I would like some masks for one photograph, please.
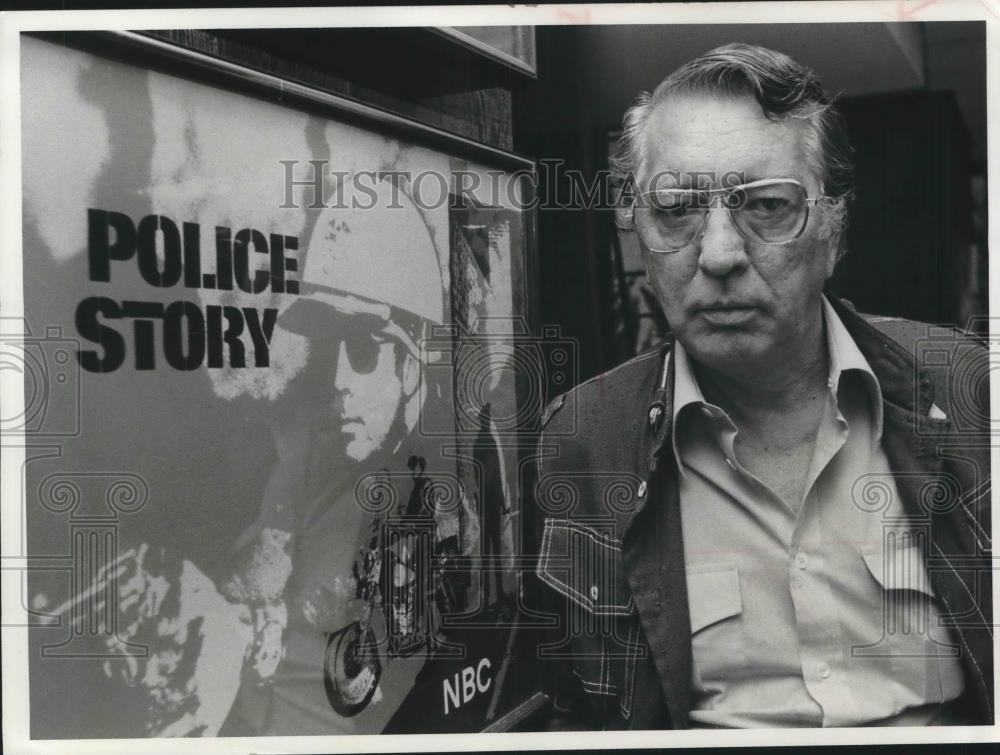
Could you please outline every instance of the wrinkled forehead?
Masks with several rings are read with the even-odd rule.
[[[810,189],[818,188],[820,182],[818,171],[811,165],[806,143],[810,133],[809,125],[799,120],[789,119],[778,121],[769,119],[753,97],[682,92],[668,94],[653,107],[642,132],[639,147],[637,180],[642,188],[719,188],[766,179],[789,178],[798,180]]]

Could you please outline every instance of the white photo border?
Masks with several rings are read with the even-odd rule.
[[[647,24],[757,24],[776,23],[986,21],[987,66],[987,106],[989,178],[996,178],[996,157],[1000,152],[1000,76],[996,75],[1000,34],[1000,0],[946,0],[926,2],[868,1],[862,2],[795,2],[503,6],[471,6],[93,11],[29,11],[0,13],[0,196],[0,299],[3,318],[23,317],[21,218],[20,36],[22,32],[191,28],[265,28],[502,25]],[[95,753],[408,752],[451,750],[647,748],[658,747],[736,747],[833,744],[972,743],[1000,741],[1000,727],[856,728],[842,729],[673,731],[416,735],[359,735],[198,739],[30,740],[26,616],[19,600],[25,552],[23,468],[26,453],[23,437],[2,437],[0,496],[0,575],[2,579],[2,625],[3,742],[7,752]],[[24,408],[23,382],[14,370],[0,370],[0,399],[12,417]],[[992,317],[1000,316],[1000,264],[990,266],[989,310]],[[994,408],[1000,397],[1000,371],[993,371],[990,386]],[[990,352],[1000,351],[1000,330],[991,318]],[[989,248],[1000,248],[1000,223],[990,224]],[[1000,191],[988,198],[992,217],[999,218]],[[1000,468],[1000,447],[992,447],[993,468]],[[1000,580],[994,580],[994,605],[1000,605]]]

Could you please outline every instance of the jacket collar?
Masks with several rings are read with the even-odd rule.
[[[840,318],[870,365],[878,380],[884,400],[911,414],[926,416],[930,410],[934,397],[933,383],[929,375],[917,366],[914,357],[889,337],[870,324],[854,310],[853,305],[832,295],[827,295],[831,305]]]

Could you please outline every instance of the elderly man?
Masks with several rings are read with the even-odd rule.
[[[537,651],[553,672],[551,728],[759,727],[993,723],[988,424],[985,349],[954,335],[926,373],[913,355],[928,327],[889,318],[865,318],[824,289],[843,250],[843,221],[852,175],[843,125],[812,73],[783,54],[757,47],[729,44],[688,63],[634,103],[626,114],[618,161],[631,194],[627,217],[642,243],[646,268],[672,331],[670,342],[558,397],[546,411],[539,455],[538,501],[545,517],[537,572],[562,619],[553,640]],[[966,386],[952,365],[960,352],[980,381]]]

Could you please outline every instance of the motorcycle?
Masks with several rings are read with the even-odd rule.
[[[373,700],[384,667],[394,658],[409,656],[424,648],[435,651],[442,617],[459,609],[465,593],[447,574],[449,559],[458,553],[451,543],[433,548],[435,531],[433,521],[396,518],[385,520],[377,518],[372,522],[369,542],[361,549],[353,570],[356,586],[355,598],[345,608],[350,619],[347,625],[329,636],[324,657],[324,685],[329,703],[341,716],[350,717],[362,712]]]

